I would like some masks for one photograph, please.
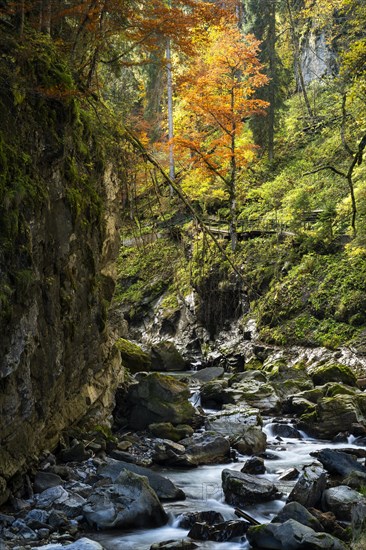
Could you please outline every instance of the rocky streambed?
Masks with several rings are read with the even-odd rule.
[[[104,549],[143,550],[162,548],[191,548],[230,549],[261,548],[289,550],[299,548],[349,549],[364,527],[366,472],[366,396],[358,370],[336,361],[285,361],[283,357],[271,356],[261,364],[253,361],[228,374],[222,367],[211,367],[195,372],[181,372],[176,376],[157,373],[137,373],[128,386],[117,393],[113,432],[101,426],[91,430],[76,430],[65,433],[62,446],[50,453],[19,482],[19,489],[2,509],[0,517],[0,549],[33,548],[83,550]]]

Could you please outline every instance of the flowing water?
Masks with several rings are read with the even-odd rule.
[[[233,508],[225,503],[221,483],[221,473],[223,469],[228,468],[239,471],[248,456],[239,456],[238,461],[227,464],[201,466],[193,469],[161,468],[158,472],[169,478],[186,493],[186,500],[164,505],[170,517],[169,523],[165,526],[157,529],[153,529],[103,533],[88,535],[92,539],[97,540],[108,550],[148,550],[153,543],[170,540],[178,540],[187,536],[188,530],[177,527],[179,515],[185,512],[212,510],[218,511],[224,516],[225,520],[236,519]],[[267,419],[264,429],[267,435],[268,449],[268,457],[265,461],[266,474],[262,476],[276,483],[279,477],[285,470],[295,467],[299,469],[306,464],[311,464],[315,460],[309,453],[326,447],[330,448],[355,447],[351,437],[347,443],[335,443],[315,440],[302,433],[302,439],[283,438],[279,440],[273,437],[271,420]],[[256,505],[245,507],[245,511],[261,523],[268,523],[284,505],[288,494],[291,490],[294,482],[279,483],[279,487],[283,494],[280,500],[276,500]],[[200,548],[207,550],[245,550],[251,548],[245,539],[241,541],[221,543],[197,541]]]

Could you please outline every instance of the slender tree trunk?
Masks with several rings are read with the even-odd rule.
[[[175,178],[175,166],[174,159],[173,140],[174,136],[173,115],[173,101],[172,78],[171,51],[170,43],[170,39],[168,37],[166,48],[167,74],[167,81],[168,111],[168,128],[169,150],[169,176],[174,182]]]
[[[269,73],[268,75],[270,79],[268,93],[269,91],[268,126],[268,157],[269,161],[272,161],[274,157],[274,134],[275,112],[275,93],[276,57],[275,45],[276,41],[276,0],[272,0],[270,3],[268,38],[269,66]]]
[[[237,237],[237,192],[236,188],[237,184],[236,150],[236,125],[234,117],[235,97],[235,89],[233,88],[231,92],[231,109],[233,117],[231,136],[231,150],[230,173],[229,193],[230,209],[230,231],[231,247],[233,252],[236,250],[238,238]]]
[[[293,17],[291,5],[290,0],[286,0],[287,8],[289,16],[290,28],[291,36],[293,45],[295,66],[301,90],[309,117],[312,118],[313,114],[310,103],[307,93],[302,70],[301,65],[301,56],[299,43],[299,39],[297,35],[295,23]]]

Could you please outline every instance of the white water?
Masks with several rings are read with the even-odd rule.
[[[242,455],[236,463],[202,466],[192,469],[184,469],[162,468],[159,473],[169,478],[180,488],[184,490],[187,498],[183,501],[166,504],[165,508],[171,518],[167,526],[156,529],[89,534],[89,538],[97,540],[108,550],[149,550],[153,543],[184,538],[189,531],[177,527],[177,517],[184,512],[211,510],[219,511],[224,516],[225,520],[236,519],[233,508],[225,503],[221,483],[221,472],[225,467],[239,471],[248,457]],[[265,459],[266,472],[265,477],[276,483],[279,476],[286,470],[293,467],[300,469],[306,464],[310,464],[317,460],[308,453],[327,447],[332,448],[356,447],[351,436],[348,443],[334,443],[312,439],[304,434],[302,439],[282,438],[281,442],[272,436],[271,422],[263,428],[267,435],[268,451],[275,459]],[[280,485],[283,495],[281,499],[246,507],[246,512],[262,523],[269,522],[282,508],[294,482],[286,482]],[[201,549],[208,550],[246,550],[250,548],[246,540],[235,542],[225,543],[197,541]]]

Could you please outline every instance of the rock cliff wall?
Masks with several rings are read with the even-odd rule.
[[[94,413],[95,423],[101,423],[112,407],[115,387],[124,379],[119,353],[113,346],[115,335],[108,322],[108,306],[114,290],[113,260],[118,248],[118,182],[113,175],[113,168],[102,158],[102,148],[98,146],[90,126],[81,120],[76,101],[71,97],[51,97],[33,90],[39,90],[36,82],[29,82],[22,96],[18,90],[24,84],[20,77],[15,81],[16,55],[19,49],[2,56],[1,63],[3,85],[0,100],[0,117],[6,123],[0,134],[0,161],[1,167],[0,190],[0,331],[0,503],[5,501],[19,482],[19,474],[45,449],[51,450],[57,443],[62,430],[79,421],[87,414]],[[18,67],[18,76],[28,67]],[[13,93],[16,85],[18,97]]]

